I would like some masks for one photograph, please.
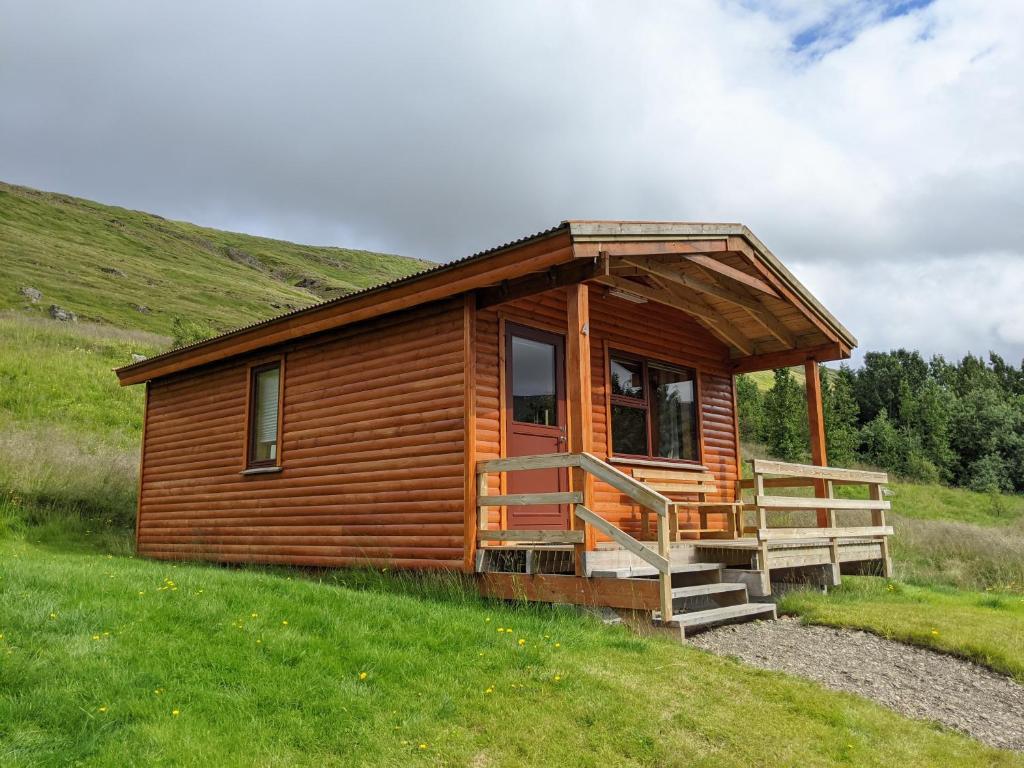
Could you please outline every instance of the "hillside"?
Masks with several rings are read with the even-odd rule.
[[[196,322],[213,332],[227,330],[295,308],[419,271],[430,263],[404,257],[343,248],[317,247],[222,231],[63,195],[0,183],[0,308],[46,315],[53,304],[75,313],[79,319],[170,336],[176,316]],[[41,297],[25,296],[24,288],[41,292]]]

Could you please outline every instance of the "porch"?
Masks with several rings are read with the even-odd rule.
[[[888,577],[892,571],[887,542],[893,531],[884,521],[890,503],[882,498],[887,476],[882,473],[755,460],[750,462],[752,477],[739,482],[736,503],[711,503],[706,511],[691,497],[700,495],[701,483],[694,483],[692,470],[679,470],[673,484],[669,472],[659,471],[656,488],[588,453],[565,453],[491,460],[477,465],[478,504],[482,511],[493,505],[569,504],[574,525],[568,530],[477,530],[476,571],[484,575],[482,589],[491,596],[571,603],[589,603],[638,612],[649,611],[656,623],[680,630],[774,614],[774,607],[749,600],[771,596],[773,579],[839,585],[843,569],[873,567]],[[652,539],[636,537],[590,510],[583,490],[547,493],[488,495],[488,475],[562,468],[571,469],[579,489],[597,481],[617,490],[656,518],[655,535]],[[726,516],[725,526],[687,531],[679,525],[679,517],[693,512]],[[835,495],[837,487],[867,489],[862,498]],[[823,525],[810,527],[798,517],[810,510]],[[605,540],[588,548],[587,543],[599,535]],[[781,495],[775,488],[799,493]]]

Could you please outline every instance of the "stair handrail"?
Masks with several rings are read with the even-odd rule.
[[[477,506],[480,510],[487,506],[528,503],[538,494],[505,494],[498,496],[488,496],[487,475],[491,473],[558,468],[579,468],[655,513],[657,526],[657,553],[653,552],[641,542],[617,526],[601,517],[585,506],[586,500],[579,490],[566,494],[547,494],[552,502],[565,501],[573,507],[573,519],[579,519],[585,527],[593,526],[650,564],[658,570],[661,616],[662,622],[668,623],[673,615],[669,521],[673,501],[589,452],[576,453],[558,453],[484,460],[477,462]],[[486,529],[487,515],[479,515],[478,529]]]

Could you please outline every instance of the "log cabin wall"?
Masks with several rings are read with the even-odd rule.
[[[147,557],[322,566],[371,564],[413,568],[461,568],[464,556],[464,312],[462,299],[433,304],[222,365],[150,382],[138,524],[138,552]],[[249,365],[284,357],[280,451],[282,472],[244,476]]]
[[[729,350],[688,315],[656,303],[636,304],[608,296],[603,288],[591,285],[590,296],[594,452],[601,458],[609,457],[608,372],[606,350],[624,351],[698,370],[699,424],[702,463],[716,475],[721,494],[708,500],[733,501],[739,466],[733,379],[728,369]],[[476,313],[476,414],[477,460],[501,457],[503,444],[501,402],[503,359],[501,328],[504,320],[565,334],[567,322],[565,289],[558,289],[499,305]],[[598,481],[595,488],[595,512],[633,534],[640,533],[639,508],[612,488]],[[501,528],[500,511],[492,508],[488,522],[490,528]],[[500,493],[497,476],[491,476],[489,493]],[[615,464],[628,473],[629,464]]]

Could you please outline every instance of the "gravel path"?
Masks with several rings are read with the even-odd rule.
[[[689,638],[691,645],[719,654],[735,656],[755,666],[782,671],[815,680],[829,688],[859,694],[911,718],[934,720],[995,747],[1024,751],[1024,687],[1009,678],[955,657],[888,640],[866,632],[805,625],[793,617],[776,620],[720,627]]]

